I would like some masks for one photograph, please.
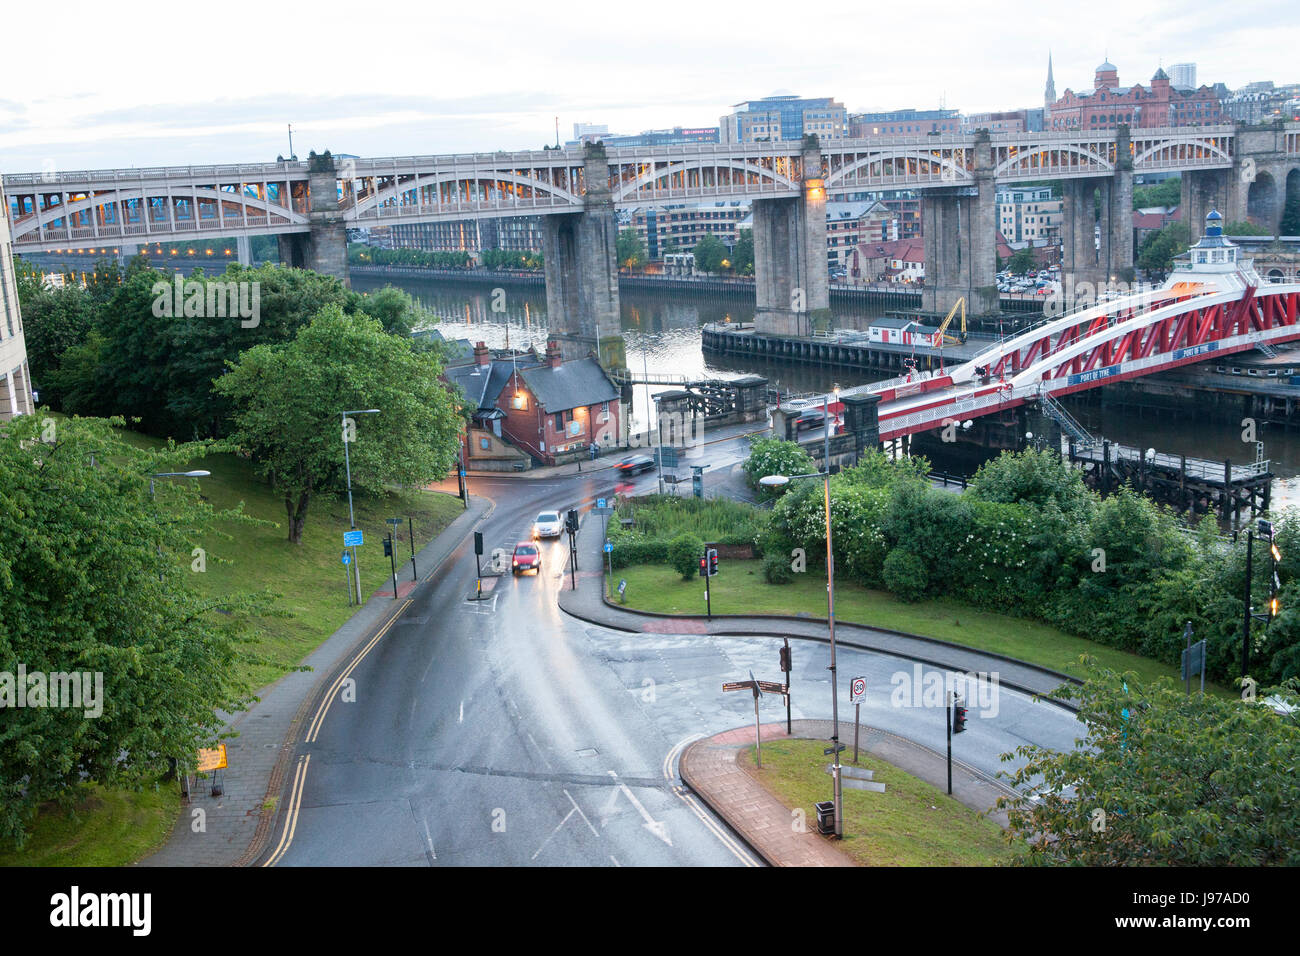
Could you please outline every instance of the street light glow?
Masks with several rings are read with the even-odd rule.
[[[766,487],[782,487],[788,484],[790,480],[787,476],[781,475],[768,475],[759,479],[759,484]]]

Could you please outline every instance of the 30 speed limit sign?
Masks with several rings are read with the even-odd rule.
[[[866,681],[864,677],[854,677],[851,682],[851,698],[850,703],[854,704],[858,704],[864,701],[866,696]]]

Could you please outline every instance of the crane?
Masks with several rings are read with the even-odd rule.
[[[967,340],[966,305],[964,297],[959,297],[950,310],[938,329],[941,344],[964,344]],[[946,332],[959,308],[961,316],[960,331],[958,335],[954,336]]]

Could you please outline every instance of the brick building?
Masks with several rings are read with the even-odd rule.
[[[1203,85],[1193,91],[1175,88],[1164,70],[1158,68],[1147,88],[1139,84],[1129,87],[1120,87],[1117,67],[1107,61],[1096,67],[1093,89],[1076,92],[1068,88],[1060,98],[1046,105],[1046,128],[1054,130],[1084,130],[1111,129],[1123,124],[1140,128],[1214,125],[1227,121],[1218,97],[1212,88]],[[1049,78],[1049,90],[1055,89]]]

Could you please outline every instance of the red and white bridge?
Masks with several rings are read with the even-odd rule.
[[[958,423],[1048,397],[1053,398],[1260,347],[1300,339],[1300,283],[1263,283],[1248,262],[1237,262],[1237,249],[1221,237],[1217,213],[1212,213],[1207,233],[1161,288],[1113,299],[1048,321],[990,347],[950,371],[920,372],[840,391],[840,395],[855,394],[879,395],[879,433],[882,441]],[[822,398],[796,402],[793,407],[818,407]]]

